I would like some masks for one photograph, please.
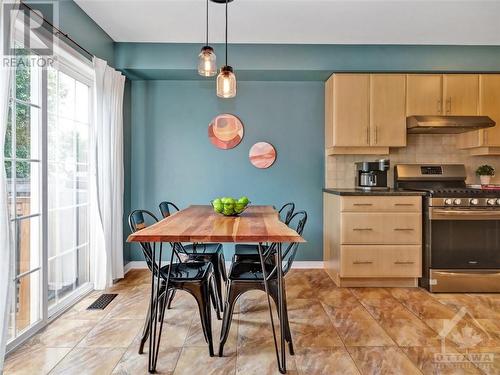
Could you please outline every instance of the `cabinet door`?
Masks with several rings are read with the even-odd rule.
[[[411,74],[407,76],[407,115],[443,115],[442,89],[442,75],[430,74]]]
[[[479,76],[474,74],[451,74],[443,76],[443,81],[444,113],[447,115],[478,115],[479,93]]]
[[[371,133],[370,142],[372,146],[384,146],[399,147],[406,146],[406,112],[405,108],[406,100],[406,76],[401,74],[374,74],[370,76],[370,125]]]
[[[369,146],[369,74],[339,74],[334,76],[333,89],[333,146]]]
[[[500,146],[500,74],[485,74],[480,76],[480,114],[483,115],[488,116],[493,119],[496,123],[495,127],[480,131],[480,135],[479,138],[483,146]]]

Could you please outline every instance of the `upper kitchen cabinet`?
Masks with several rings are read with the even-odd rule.
[[[495,127],[468,133],[464,133],[459,136],[459,147],[469,149],[472,155],[500,155],[500,75],[496,74],[484,74],[479,76],[478,103],[479,101],[479,115],[490,116],[496,123]]]
[[[344,148],[347,147],[369,147],[369,74],[335,74],[326,82],[325,91],[325,137],[327,148],[334,147]]]
[[[406,146],[407,131],[406,126],[405,103],[406,76],[401,74],[372,74],[370,77],[370,142],[372,146],[398,147],[402,147]]]
[[[328,154],[389,154],[389,147],[400,147],[406,145],[405,96],[405,75],[391,74],[333,74],[325,84],[325,144]]]
[[[479,75],[471,74],[449,74],[443,76],[443,102],[444,106],[443,111],[445,115],[478,115],[479,99]]]
[[[442,98],[443,88],[443,76],[436,74],[409,74],[407,77],[407,87],[406,110],[407,116],[418,115],[443,115],[443,102]]]

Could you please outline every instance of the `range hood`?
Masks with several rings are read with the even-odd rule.
[[[452,134],[463,133],[495,126],[495,122],[488,116],[409,116],[407,119],[407,134]]]

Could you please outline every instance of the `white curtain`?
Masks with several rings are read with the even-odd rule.
[[[124,185],[123,156],[123,98],[125,78],[121,73],[108,66],[106,62],[98,58],[94,58],[94,133],[94,140],[93,149],[95,153],[94,164],[92,168],[96,182],[92,184],[91,198],[95,204],[91,218],[92,224],[91,231],[92,265],[95,289],[103,289],[112,285],[113,280],[123,277],[123,193]]]
[[[12,290],[12,263],[10,225],[8,212],[7,181],[4,165],[4,142],[7,123],[11,82],[14,70],[3,65],[0,66],[0,164],[1,168],[0,179],[0,374],[3,370],[4,359],[7,337],[9,321],[10,298]],[[4,50],[5,52],[4,39],[11,45],[14,27],[14,22],[11,22],[11,30],[5,30],[4,19],[4,1],[0,1],[0,26],[3,33],[7,32],[10,34],[6,39],[1,34],[0,47],[0,63],[4,61]],[[17,16],[16,12],[12,12],[10,17],[13,21]]]

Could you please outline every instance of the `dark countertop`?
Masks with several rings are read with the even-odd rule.
[[[425,192],[398,190],[391,189],[387,190],[363,190],[350,188],[324,188],[322,192],[343,196],[423,196],[426,194]]]

